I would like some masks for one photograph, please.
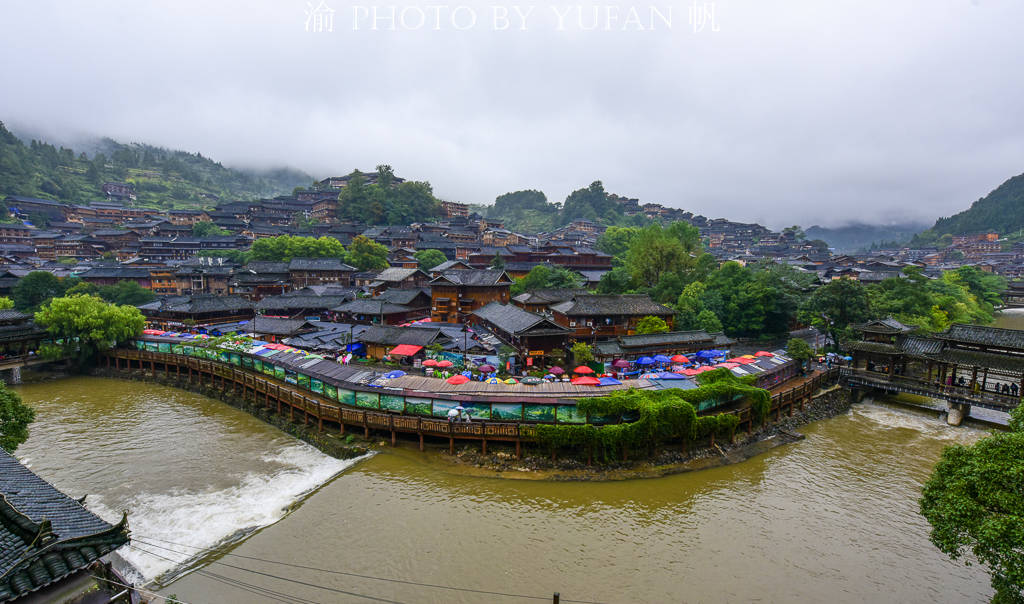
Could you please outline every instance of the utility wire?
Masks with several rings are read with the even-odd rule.
[[[197,571],[200,575],[205,576],[223,584],[240,589],[247,592],[265,596],[273,600],[287,604],[320,604],[314,601],[305,599],[251,584],[202,569]],[[146,554],[180,565],[185,561],[176,560],[131,544],[130,547]]]
[[[217,561],[212,562],[230,568],[263,576],[332,592],[389,604],[405,604],[399,601],[353,592],[281,576],[229,564]],[[152,555],[154,553],[140,548],[136,547],[139,551],[143,551]],[[183,552],[177,552],[168,548],[161,548],[166,550],[181,554]],[[142,542],[143,544],[151,546],[160,547],[153,544]],[[166,559],[180,564],[180,562],[164,557]]]
[[[162,598],[165,602],[169,600],[169,597],[135,586],[126,584],[103,577],[95,575],[91,575],[93,579],[140,592],[155,597]],[[179,599],[177,600],[181,604],[190,604]]]
[[[151,547],[157,547],[177,554],[190,555],[185,553],[152,543],[148,543],[143,540],[156,541],[176,546],[194,549],[204,552],[210,552],[250,560],[300,569],[381,581],[424,587],[488,595],[550,601],[551,597],[545,597],[521,594],[465,588],[368,575],[296,564],[237,554],[217,548],[207,548],[177,543],[162,539],[147,536],[139,537],[135,535],[132,539]],[[598,602],[560,598],[560,601],[569,604],[599,604]],[[234,568],[239,568],[217,561],[213,562]]]

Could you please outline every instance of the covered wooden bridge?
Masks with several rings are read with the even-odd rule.
[[[972,325],[955,324],[945,332],[926,337],[911,335],[916,328],[889,318],[868,322],[859,326],[862,339],[847,346],[854,358],[850,368],[843,368],[841,380],[848,386],[861,391],[870,390],[913,394],[946,400],[950,406],[949,422],[957,425],[973,406],[1008,411],[1019,405],[1024,391],[1024,331]]]

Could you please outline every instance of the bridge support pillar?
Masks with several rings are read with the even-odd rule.
[[[11,369],[11,384],[22,384],[21,368],[20,366],[16,366]]]
[[[949,403],[948,408],[947,418],[946,420],[948,425],[957,426],[961,425],[965,417],[969,416],[970,410],[970,405],[965,404]]]

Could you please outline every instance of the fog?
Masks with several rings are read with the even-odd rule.
[[[594,180],[602,180],[609,191],[707,215],[779,226],[935,219],[961,210],[1008,178],[1024,171],[1024,46],[1018,42],[1024,4],[1017,1],[836,0],[832,1],[724,0],[706,3],[345,3],[334,1],[105,2],[99,5],[34,1],[4,3],[5,57],[0,63],[0,121],[62,142],[97,135],[199,152],[235,167],[297,166],[319,178],[388,163],[404,178],[430,180],[439,198],[490,204],[496,195],[515,189],[540,188],[555,202]]]

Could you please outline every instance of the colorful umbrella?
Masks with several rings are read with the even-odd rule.
[[[650,357],[645,356],[636,360],[635,363],[638,365],[650,365],[655,363],[654,359]]]
[[[509,378],[503,381],[505,382],[503,383],[513,385],[518,383],[518,381],[512,378]]]
[[[654,355],[653,360],[658,363],[667,363],[671,362],[672,359],[668,356],[659,354],[659,355]]]
[[[485,380],[485,383],[492,384],[497,384],[504,383],[499,378],[495,377],[492,377]]]
[[[658,374],[658,379],[669,380],[675,380],[684,379],[684,376],[677,373],[669,372],[663,372]]]
[[[453,366],[453,362],[446,360],[442,360],[437,363],[437,367],[444,368],[448,368]]]
[[[549,373],[556,375],[560,375],[565,373],[564,369],[558,366],[554,366],[549,369]]]
[[[590,376],[582,376],[571,379],[571,384],[576,385],[580,385],[595,386],[600,385],[600,379]]]
[[[671,361],[674,363],[689,363],[689,359],[685,356],[680,354],[678,354],[671,357]]]
[[[388,379],[392,379],[404,376],[406,373],[400,370],[393,370],[393,371],[386,373],[383,377]]]
[[[593,369],[587,366],[582,365],[575,368],[572,372],[579,374],[590,374],[595,373]]]
[[[436,360],[432,359],[425,359],[427,360],[423,361],[422,366],[427,367],[433,367],[438,366],[438,362]]]
[[[740,363],[726,362],[715,364],[715,368],[722,368],[733,369],[740,366]]]
[[[616,359],[610,364],[614,367],[619,368],[627,368],[630,366],[630,362],[624,359]]]
[[[521,378],[520,383],[528,385],[535,385],[539,384],[543,382],[543,380],[539,378],[531,376]]]
[[[464,384],[470,381],[466,376],[459,374],[446,379],[446,382],[453,385],[459,385]]]
[[[495,371],[495,367],[491,365],[487,364],[485,364],[478,367],[479,372],[488,373]]]
[[[766,351],[757,351],[755,354],[756,357],[773,357],[774,355],[773,353]]]
[[[621,385],[623,383],[615,378],[609,377],[603,377],[599,379],[599,386]]]
[[[639,378],[644,379],[658,379],[659,377],[659,373],[649,372],[640,375]]]

